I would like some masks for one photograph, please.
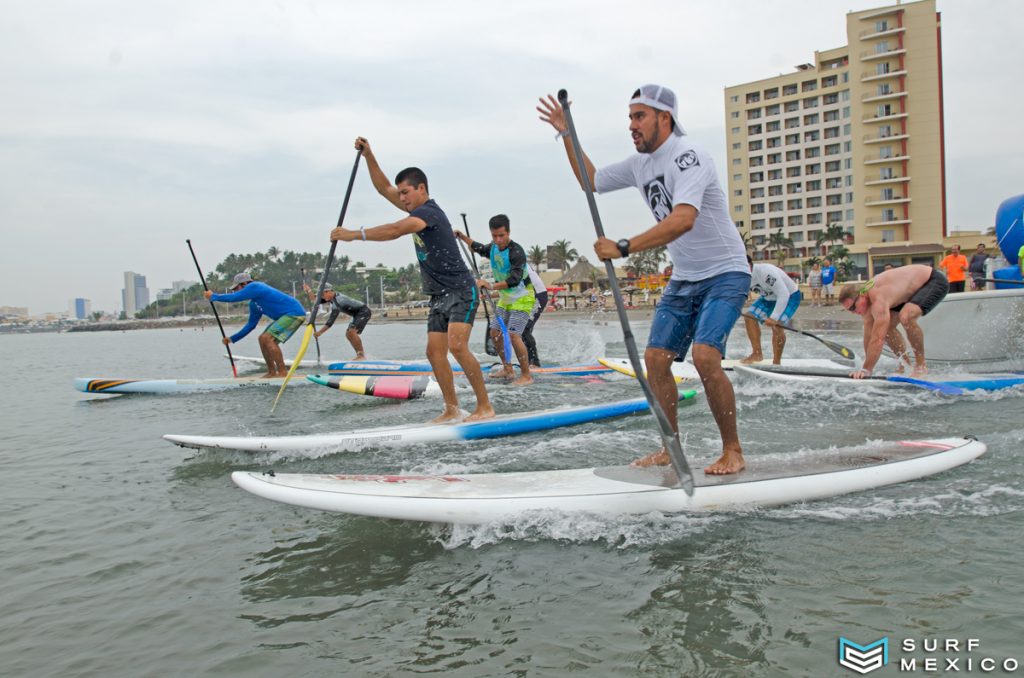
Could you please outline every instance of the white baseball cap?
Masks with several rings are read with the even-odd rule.
[[[630,99],[629,104],[640,104],[648,106],[657,110],[669,112],[674,122],[673,133],[678,136],[682,136],[686,134],[678,119],[677,104],[677,98],[674,92],[669,88],[654,84],[645,84],[638,88],[639,94]]]

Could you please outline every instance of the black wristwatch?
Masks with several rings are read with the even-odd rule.
[[[620,252],[621,256],[625,258],[629,256],[630,241],[627,239],[619,239],[616,244]]]

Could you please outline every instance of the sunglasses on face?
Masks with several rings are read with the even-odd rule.
[[[856,313],[856,305],[859,300],[859,296],[852,298],[850,306],[844,306],[845,309],[850,312]]]

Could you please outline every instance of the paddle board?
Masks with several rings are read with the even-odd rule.
[[[306,379],[314,383],[357,395],[366,395],[392,399],[414,399],[426,396],[441,396],[441,390],[436,380],[429,376],[371,375],[328,376],[318,375],[307,375]]]
[[[992,391],[1005,389],[1024,384],[1024,373],[965,374],[939,376],[931,375],[926,379],[913,378],[900,375],[875,375],[862,379],[852,379],[847,372],[797,371],[775,369],[766,367],[737,366],[736,372],[747,376],[778,381],[821,383],[838,383],[844,386],[863,387],[913,387],[936,391],[950,395],[957,395],[970,391]]]
[[[113,394],[170,394],[217,390],[253,386],[275,386],[279,388],[285,378],[239,377],[235,378],[227,377],[210,379],[118,379],[96,378],[74,378],[74,387],[79,391],[90,393]],[[308,383],[301,380],[292,383]]]
[[[233,358],[236,363],[245,363],[249,364],[253,367],[265,368],[266,363],[263,357],[245,356],[234,355]],[[304,358],[300,363],[300,367],[323,367],[337,361],[333,359],[321,358],[318,362],[316,358]],[[284,361],[285,366],[290,368],[294,361],[292,358],[285,358]],[[226,353],[223,357],[227,358]]]
[[[783,358],[782,366],[797,369],[831,369],[842,370],[851,368],[852,364],[825,359],[819,359]],[[672,372],[677,382],[688,380],[699,380],[699,375],[694,365],[688,361],[672,363]],[[625,358],[609,358],[605,357],[597,359],[600,364],[622,374],[635,378],[635,373],[629,360]],[[731,371],[738,365],[742,365],[740,360],[727,359],[722,361],[723,370]],[[771,360],[763,360],[753,365],[772,365]]]
[[[340,361],[329,365],[330,376],[361,375],[375,375],[398,374],[409,376],[428,376],[434,373],[428,361]],[[538,375],[575,377],[580,376],[596,376],[610,374],[612,370],[602,365],[572,365],[568,366],[531,367],[531,374]],[[452,363],[452,370],[458,376],[462,376],[462,367],[456,363]],[[485,373],[491,370],[497,371],[501,369],[500,363],[489,367],[483,366]]]
[[[226,449],[248,451],[296,451],[313,450],[350,451],[370,447],[393,446],[499,437],[552,429],[648,411],[648,403],[644,398],[594,405],[501,415],[489,420],[451,424],[413,424],[366,429],[347,432],[278,437],[230,437],[175,435],[164,435],[164,439],[181,446],[199,449]],[[693,399],[696,391],[680,392],[680,400]]]
[[[674,486],[674,473],[669,467],[635,468],[624,466],[569,470],[457,475],[330,475],[233,472],[231,478],[240,488],[264,498],[307,508],[385,518],[432,522],[476,524],[502,520],[527,511],[547,510],[592,512],[602,514],[642,514],[654,511],[669,513],[696,510],[723,510],[817,500],[926,477],[965,464],[987,451],[983,443],[967,438],[947,438],[814,451],[765,457],[747,456],[748,470],[727,477],[696,474],[693,497]]]

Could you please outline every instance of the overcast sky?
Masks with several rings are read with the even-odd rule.
[[[533,110],[539,95],[568,88],[583,145],[599,167],[633,153],[627,129],[627,98],[639,84],[658,81],[681,96],[680,117],[692,138],[713,152],[723,181],[725,146],[723,87],[788,72],[820,51],[845,44],[845,13],[887,4],[862,0],[652,1],[637,5],[584,2],[303,2],[251,0],[0,1],[0,6],[0,222],[3,232],[0,305],[29,306],[31,314],[66,309],[69,297],[89,297],[94,309],[119,310],[124,270],[144,274],[152,294],[177,279],[198,279],[184,241],[191,237],[201,264],[210,269],[227,254],[279,248],[325,252],[354,160],[353,138],[367,136],[388,176],[412,164],[427,171],[432,195],[454,220],[467,211],[472,235],[486,236],[486,218],[503,211],[511,217],[513,237],[527,247],[566,238],[586,255],[595,236],[585,199],[575,186],[561,146]],[[1019,0],[942,0],[949,226],[976,231],[992,225],[999,201],[1024,191],[1024,135],[1020,134],[1023,19]],[[629,191],[598,198],[606,228],[612,237],[631,235],[652,224],[639,195]],[[361,166],[346,222],[351,228],[390,222],[401,214],[376,194]],[[414,262],[413,244],[404,239],[391,243],[350,243],[341,249],[355,260],[395,266]]]

